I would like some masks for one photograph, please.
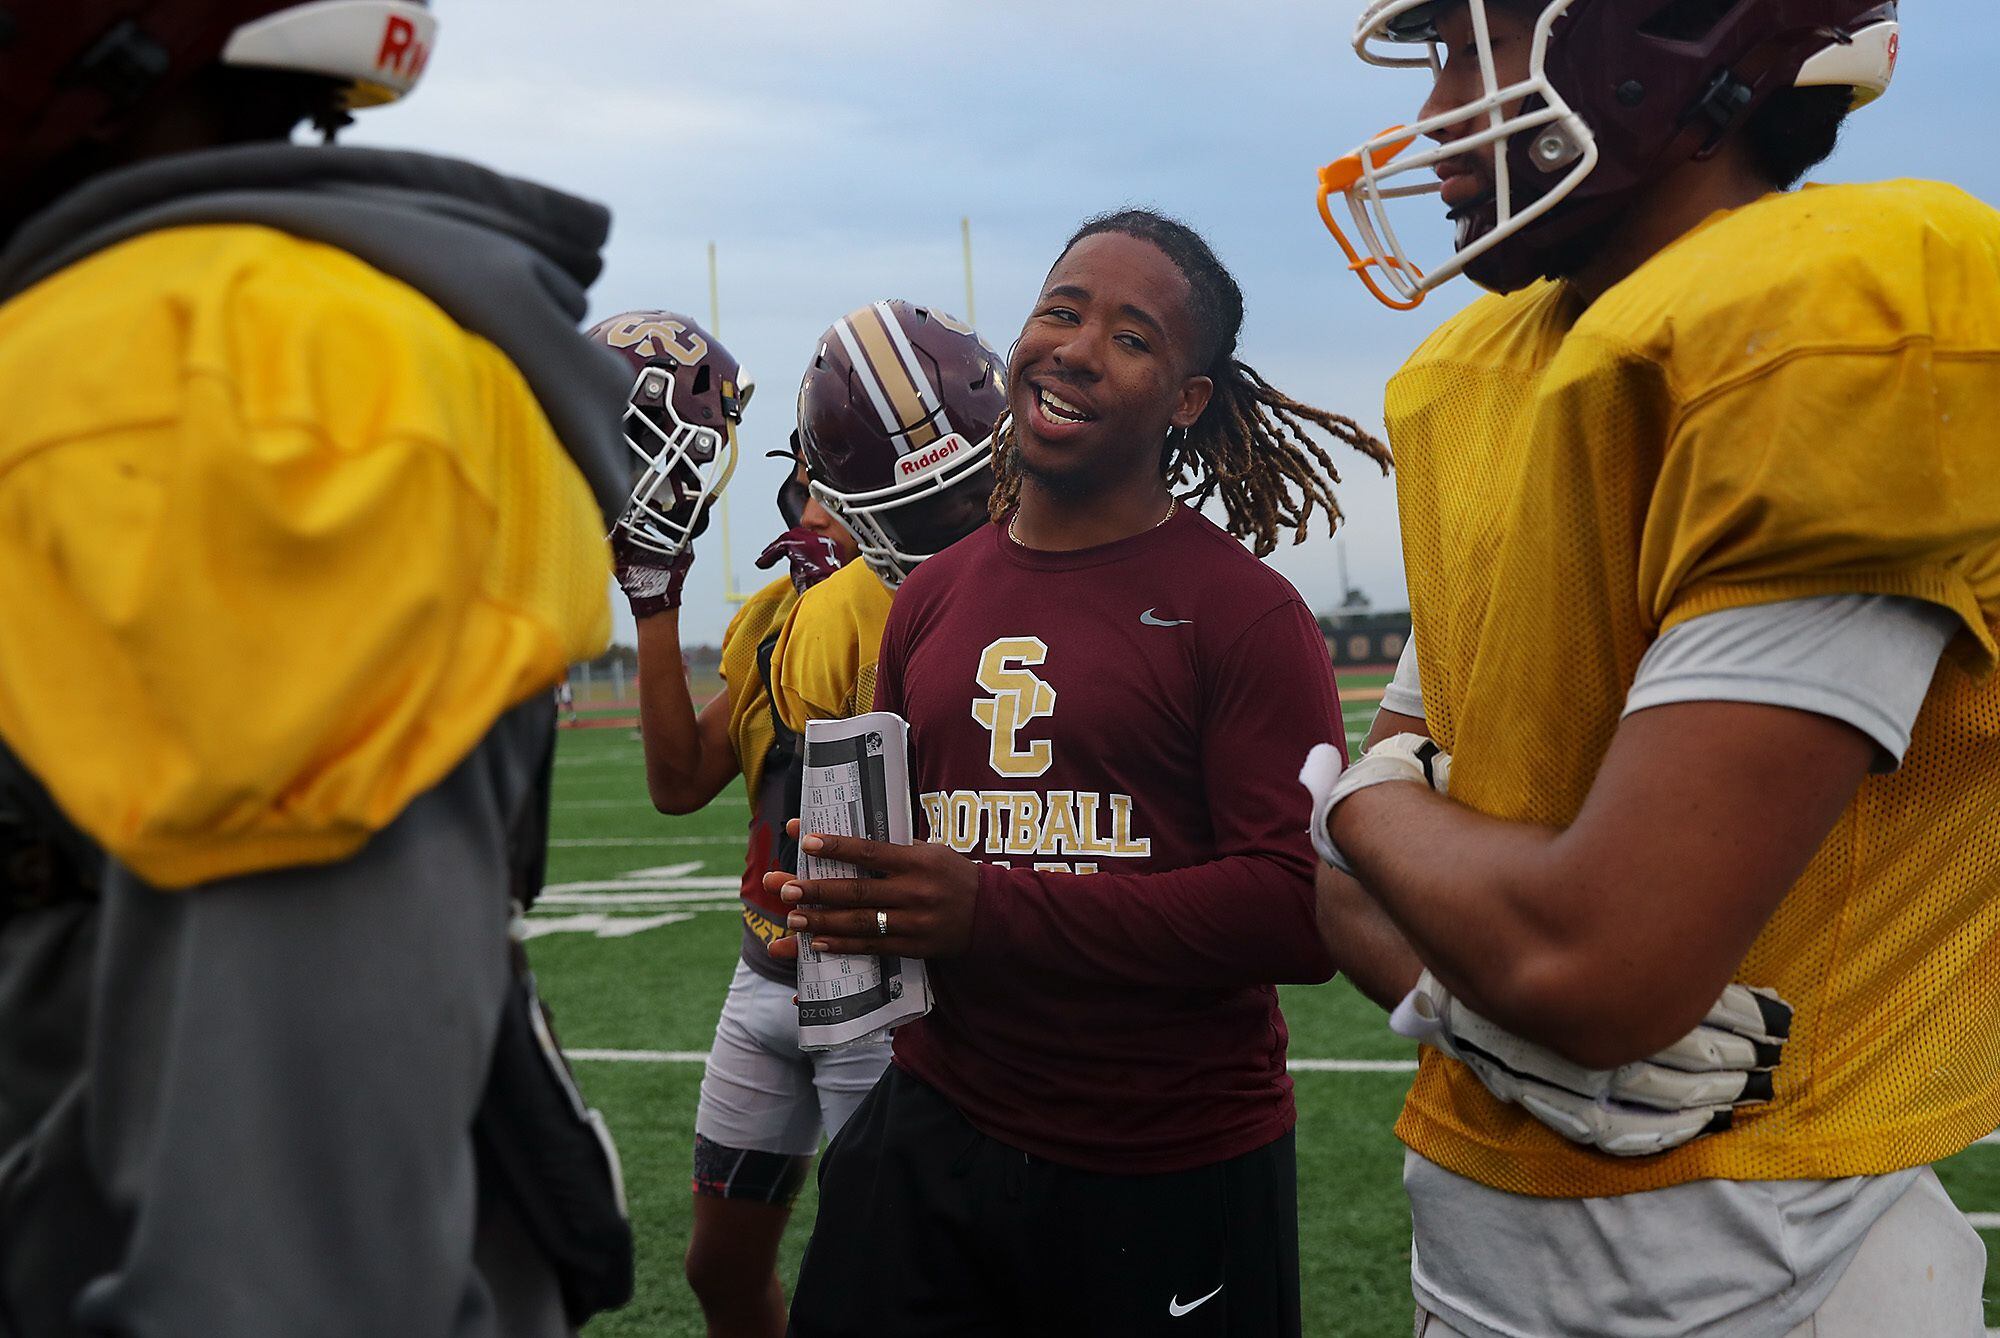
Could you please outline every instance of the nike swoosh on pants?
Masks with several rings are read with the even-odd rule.
[[[1179,1318],[1189,1313],[1217,1295],[1223,1288],[1224,1283],[1206,1295],[1184,1305],[1178,1302],[1177,1295],[1170,1300],[1169,1311],[1170,1317]]]

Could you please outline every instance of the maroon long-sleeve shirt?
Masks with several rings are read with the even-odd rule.
[[[930,963],[936,1009],[896,1035],[895,1062],[944,1093],[980,1130],[1009,1145],[1066,1165],[1114,1173],[1166,1172],[1227,1160],[1278,1138],[1296,1121],[1275,983],[1325,981],[1333,967],[1315,932],[1308,796],[1294,777],[1314,743],[1344,740],[1330,660],[1316,622],[1290,584],[1199,513],[1184,508],[1153,531],[1068,554],[1026,550],[993,525],[926,561],[900,588],[883,637],[875,704],[911,721],[921,828],[982,863],[972,944],[966,955]]]

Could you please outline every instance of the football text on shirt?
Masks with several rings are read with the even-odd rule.
[[[963,854],[1144,858],[1151,855],[1152,840],[1133,835],[1133,801],[1130,795],[1064,791],[959,790],[921,795],[933,839]],[[1034,867],[1046,871],[1096,873],[1098,864],[1036,860]]]
[[[1144,858],[1151,855],[1151,839],[1134,836],[1132,796],[1094,791],[994,789],[939,791],[921,795],[933,839],[961,853],[994,856],[1091,856],[1086,862],[1037,859],[1033,867],[1046,871],[1094,873],[1103,858]],[[1029,722],[1054,716],[1057,690],[1029,669],[1047,661],[1048,645],[1037,637],[1003,637],[989,644],[981,654],[975,681],[992,696],[973,700],[971,716],[991,733],[989,764],[996,776],[1022,780],[1045,774],[1055,762],[1051,740],[1022,741],[1018,735]]]

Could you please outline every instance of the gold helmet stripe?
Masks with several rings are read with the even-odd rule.
[[[941,434],[952,432],[952,428],[942,398],[931,384],[906,331],[895,317],[893,310],[887,302],[877,302],[875,305],[894,344],[900,360],[912,379],[926,412],[926,420],[938,425]]]
[[[849,347],[850,355],[860,352],[855,361],[890,434],[900,439],[902,451],[919,449],[940,437],[932,406],[927,405],[916,382],[899,356],[889,332],[896,322],[885,304],[879,303],[852,313],[842,324],[844,341],[848,330],[854,335]]]
[[[893,436],[900,431],[900,425],[883,389],[857,339],[850,318],[844,318],[835,324],[834,329],[883,425],[885,432]]]

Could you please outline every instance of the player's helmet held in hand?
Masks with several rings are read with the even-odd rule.
[[[1451,54],[1439,40],[1439,24],[1463,12],[1470,18],[1471,48],[1454,56],[1479,68],[1474,94],[1414,123],[1383,132],[1321,172],[1321,212],[1366,285],[1392,307],[1415,306],[1429,290],[1461,270],[1495,291],[1512,291],[1547,272],[1549,254],[1617,218],[1639,192],[1685,162],[1710,156],[1774,96],[1794,88],[1847,88],[1857,108],[1886,91],[1895,67],[1899,38],[1896,3],[1883,0],[1371,0],[1352,38],[1357,53],[1370,64],[1441,71]],[[1389,200],[1439,191],[1432,170],[1489,146],[1494,148],[1491,187],[1480,200],[1455,209],[1455,255],[1426,271],[1409,255],[1390,217]],[[1493,54],[1489,17],[1505,12],[1514,24],[1529,18],[1525,76],[1511,81],[1498,71],[1522,53]],[[1361,245],[1351,245],[1329,208],[1335,194],[1344,194]]]
[[[423,0],[0,0],[0,199],[14,198],[67,151],[88,140],[108,140],[143,122],[164,96],[210,65],[289,71],[328,78],[342,86],[344,106],[355,108],[391,102],[412,90],[429,59],[437,23]]]
[[[798,437],[813,494],[850,530],[870,567],[892,588],[924,559],[984,524],[991,487],[992,433],[1005,405],[1002,361],[971,328],[939,310],[899,300],[873,302],[836,322],[822,336],[798,394]]]
[[[735,431],[753,389],[729,351],[688,316],[664,310],[635,310],[612,316],[593,327],[587,334],[625,359],[633,378],[623,421],[624,437],[634,457],[635,475],[628,503],[616,526],[619,533],[633,544],[664,557],[678,557],[707,525],[708,504],[726,484],[738,457]]]

